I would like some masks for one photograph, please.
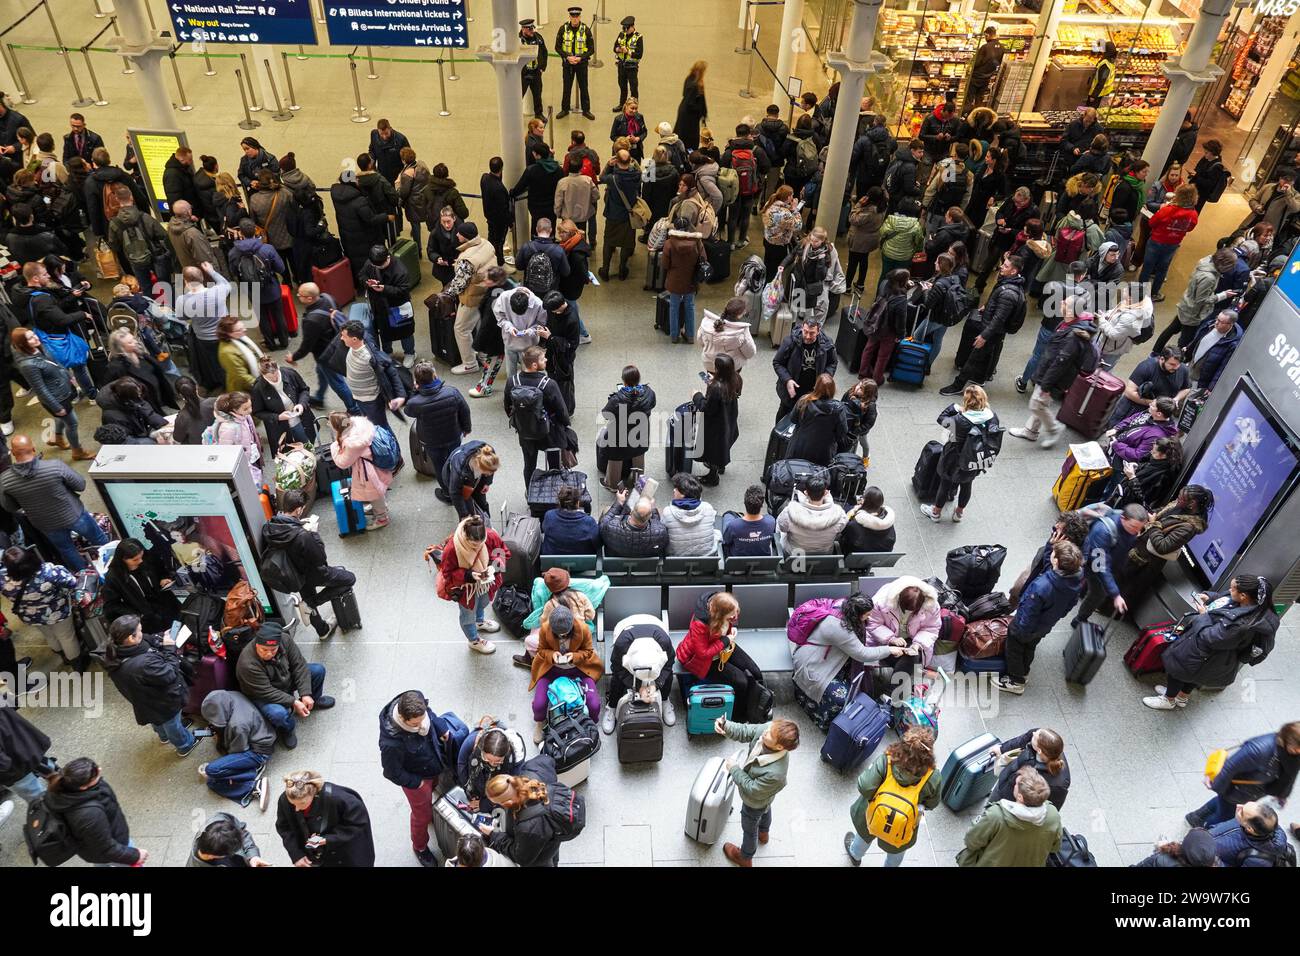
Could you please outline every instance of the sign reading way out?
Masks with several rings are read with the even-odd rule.
[[[415,46],[468,47],[468,34],[464,0],[362,0],[358,3],[324,1],[330,43],[334,45]]]
[[[259,2],[245,2],[241,0],[214,3],[197,0],[166,0],[175,26],[177,39],[182,42],[283,44],[288,45],[315,45],[316,40],[309,0],[263,0]]]

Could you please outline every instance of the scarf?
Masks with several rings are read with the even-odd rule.
[[[671,503],[675,506],[687,510],[693,510],[699,507],[700,503],[700,498],[674,498]]]
[[[560,246],[564,249],[566,253],[571,252],[576,245],[585,238],[585,233],[579,229],[566,239],[560,241]]]
[[[492,578],[481,579],[468,572],[483,572],[489,568],[488,550],[485,542],[476,542],[469,540],[462,525],[458,525],[453,534],[453,541],[459,566],[467,572],[466,585],[473,586],[476,594],[486,593],[491,588]]]
[[[243,359],[252,372],[260,374],[259,363],[264,354],[258,345],[246,336],[242,336],[228,340],[240,350]]]
[[[428,736],[431,728],[431,721],[428,711],[424,715],[420,725],[416,730],[411,730],[399,717],[397,704],[395,703],[390,715],[394,726],[408,733],[417,733],[421,736]]]
[[[1144,205],[1146,200],[1147,186],[1144,180],[1141,180],[1133,176],[1126,174],[1123,178],[1136,192],[1138,196],[1138,207]]]

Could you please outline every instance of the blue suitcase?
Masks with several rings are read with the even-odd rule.
[[[943,766],[941,778],[941,799],[944,805],[955,812],[959,812],[972,806],[988,796],[996,782],[997,774],[995,768],[996,758],[992,752],[1002,744],[999,738],[989,733],[984,733],[960,745],[951,752]]]
[[[714,725],[718,717],[731,718],[734,707],[734,690],[730,685],[718,684],[696,684],[686,694],[687,718],[687,735],[715,734]]]
[[[981,659],[969,659],[958,654],[957,671],[965,673],[1002,673],[1006,671],[1005,657],[1001,656]]]
[[[921,386],[925,380],[930,363],[931,346],[909,339],[902,339],[896,346],[888,379],[892,382]]]
[[[365,533],[366,521],[363,502],[353,501],[350,495],[350,478],[344,481],[336,481],[331,484],[331,494],[340,537],[344,537],[355,533]]]
[[[879,745],[890,723],[890,708],[858,689],[862,677],[861,673],[850,687],[849,702],[832,723],[821,751],[821,758],[838,770],[849,770],[859,765],[871,755]]]

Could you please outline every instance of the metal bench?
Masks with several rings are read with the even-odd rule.
[[[597,554],[561,555],[552,555],[542,554],[539,558],[539,565],[542,571],[555,567],[562,568],[574,577],[597,577],[600,573],[600,558]]]
[[[842,599],[848,597],[852,592],[852,582],[827,582],[823,583],[798,583],[794,585],[794,595],[792,607],[796,608],[807,601],[817,598]]]
[[[724,556],[722,567],[722,576],[724,580],[739,580],[743,581],[758,579],[777,580],[780,574],[782,558],[776,554],[766,556]]]
[[[872,576],[862,576],[858,578],[858,592],[864,594],[872,598],[884,585],[897,580],[897,576],[882,577]]]
[[[845,572],[860,574],[868,574],[875,568],[893,568],[906,554],[901,552],[873,553],[861,552],[842,555]]]
[[[606,554],[601,557],[601,571],[612,580],[633,583],[647,579],[659,580],[660,576],[660,565],[661,559],[657,556],[633,558],[613,556]]]

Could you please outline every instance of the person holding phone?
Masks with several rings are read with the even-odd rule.
[[[180,620],[181,604],[172,589],[174,581],[146,560],[146,547],[136,538],[126,538],[119,542],[106,571],[102,590],[104,619],[111,621],[127,614],[138,615],[145,634],[172,633],[174,623]]]
[[[589,627],[585,621],[576,618],[567,605],[558,604],[541,624],[537,650],[533,657],[530,688],[534,693],[532,710],[535,721],[534,742],[540,744],[543,740],[548,708],[548,689],[553,681],[563,676],[573,679],[582,687],[589,716],[598,721],[601,705],[597,682],[604,673],[604,665],[594,648]]]
[[[368,811],[359,792],[327,781],[316,771],[299,771],[284,777],[285,788],[277,803],[276,830],[294,867],[373,867],[375,858],[373,838]]]
[[[315,442],[316,433],[314,416],[310,414],[310,389],[301,375],[292,367],[278,365],[272,355],[264,354],[258,361],[259,375],[249,390],[254,417],[262,422],[267,437],[268,447],[274,451],[281,448],[282,444]]]

